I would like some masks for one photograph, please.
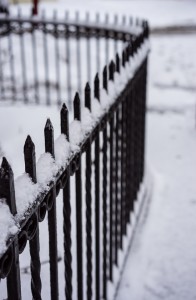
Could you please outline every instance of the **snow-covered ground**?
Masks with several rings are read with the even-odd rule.
[[[147,137],[147,164],[153,186],[153,196],[150,202],[146,202],[140,221],[127,261],[116,300],[155,300],[159,299],[176,300],[194,300],[196,296],[194,280],[196,276],[196,240],[195,236],[196,224],[196,187],[195,183],[196,177],[195,167],[196,159],[196,141],[195,137],[196,123],[195,111],[196,97],[196,86],[195,82],[196,74],[196,35],[164,36],[151,37],[151,50],[149,65],[148,98]],[[104,0],[84,1],[70,1],[59,1],[60,6],[66,9],[71,8],[73,12],[77,9],[83,13],[88,9],[93,15],[97,11],[140,16],[149,19],[152,27],[175,24],[195,24],[196,1],[119,1]],[[44,151],[44,140],[39,128],[44,128],[46,117],[50,116],[56,129],[55,136],[59,136],[60,130],[58,112],[57,108],[33,107],[31,120],[28,116],[26,108],[21,105],[16,107],[10,113],[10,107],[0,107],[0,114],[4,115],[9,111],[11,119],[4,120],[0,127],[1,150],[13,164],[15,175],[19,175],[25,170],[21,164],[24,139],[26,132],[31,133],[38,154]],[[29,274],[21,275],[27,278],[23,285],[24,294],[28,294],[27,284],[29,280]],[[10,120],[15,120],[15,113],[19,116],[17,125],[10,127]],[[47,295],[47,283],[43,282],[44,295]],[[48,266],[47,264],[43,266],[43,274],[47,274]],[[47,13],[56,5],[49,3]],[[21,266],[27,266],[25,258]],[[61,268],[59,274],[64,274]],[[41,224],[41,230],[45,231]]]
[[[147,160],[153,183],[153,197],[144,210],[129,254],[117,297],[117,300],[144,300],[153,299],[182,300],[186,299],[191,300],[196,298],[195,284],[196,268],[196,257],[195,253],[196,241],[194,233],[196,229],[196,212],[195,208],[196,198],[196,187],[195,183],[196,177],[195,165],[196,161],[196,141],[195,136],[196,124],[195,120],[196,88],[195,80],[196,70],[196,55],[194,50],[196,46],[196,35],[186,35],[188,36],[152,37],[152,51],[149,66],[149,89],[147,127]]]

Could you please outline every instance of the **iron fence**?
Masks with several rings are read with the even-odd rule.
[[[53,300],[59,299],[59,294],[62,299],[108,299],[108,284],[114,280],[114,267],[119,265],[119,254],[123,247],[123,239],[127,234],[127,226],[131,223],[130,215],[134,210],[134,204],[144,176],[146,86],[147,72],[147,52],[135,70],[133,77],[126,80],[121,91],[100,113],[79,141],[77,147],[71,149],[66,159],[50,181],[41,191],[22,217],[17,215],[17,199],[15,199],[15,185],[13,172],[5,157],[0,169],[0,199],[5,199],[10,211],[19,227],[17,233],[8,236],[6,243],[6,250],[0,254],[0,269],[1,285],[6,279],[7,289],[7,299],[18,300],[22,298],[21,286],[22,282],[19,255],[27,249],[26,245],[29,240],[31,294],[33,299],[43,299],[42,286],[44,279],[41,275],[40,243],[44,237],[39,232],[40,224],[47,214],[49,235],[48,243],[50,274],[50,279],[47,283],[49,298]],[[89,59],[85,68],[89,74],[89,83],[86,84],[83,98],[76,92],[73,103],[73,118],[77,129],[82,123],[81,108],[85,107],[91,117],[95,103],[94,113],[102,103],[103,92],[109,96],[111,83],[113,89],[127,67],[138,54],[148,38],[148,25],[145,21],[140,22],[135,33],[130,30],[100,24],[62,22],[37,19],[12,19],[10,17],[0,21],[1,26],[1,39],[8,39],[10,53],[12,53],[12,34],[19,34],[22,66],[24,102],[29,102],[27,78],[28,67],[24,57],[24,49],[23,32],[29,32],[32,39],[34,63],[34,85],[33,90],[35,97],[33,101],[40,102],[38,79],[36,71],[38,65],[36,61],[35,30],[41,29],[45,41],[43,47],[45,60],[43,65],[47,68],[51,59],[47,42],[47,35],[51,34],[55,39],[55,46],[61,35],[66,43],[72,38],[78,43],[83,36],[88,46],[87,54]],[[115,54],[115,59],[105,66],[102,73],[95,76],[93,83],[91,77],[92,67],[90,57],[90,40],[95,36],[97,53],[97,68],[100,68],[100,50],[104,53],[107,61],[109,59],[108,40],[112,39],[116,45],[118,40],[123,40],[121,56]],[[24,146],[25,171],[36,186],[38,181],[36,167],[35,146],[29,135]],[[71,146],[68,105],[72,106],[71,101],[67,106],[63,104],[60,113],[61,135],[67,141],[67,145]],[[45,140],[45,152],[49,154],[55,164],[55,148],[52,122],[48,119],[44,130]],[[11,100],[16,101],[18,96],[16,78],[14,74],[15,65],[12,59],[10,63],[11,77]],[[50,104],[51,88],[51,81],[47,78],[49,70],[45,69],[45,83],[46,103]],[[82,83],[82,73],[80,51],[77,51],[78,66],[78,88]],[[57,208],[61,204],[63,216],[62,229],[58,227]],[[62,78],[59,71],[60,63],[56,60],[56,83]],[[61,259],[58,253],[58,242],[62,237],[63,253]],[[64,280],[59,272],[59,263],[60,258],[63,267]],[[7,88],[2,89],[2,85],[6,82],[1,78],[1,96],[7,92]],[[71,68],[68,63],[65,68],[69,74],[66,80],[70,80]],[[99,43],[102,37],[106,46],[101,49]],[[60,94],[60,83],[55,88]],[[66,86],[70,93],[70,81]],[[62,99],[59,93],[57,100]],[[75,226],[73,220],[73,214],[75,219]]]
[[[129,20],[130,29],[126,30],[125,24],[128,22],[125,18],[120,22],[116,16],[112,22],[106,13],[105,20],[100,20],[100,15],[97,14],[95,20],[90,20],[89,14],[86,14],[85,20],[81,20],[77,12],[74,20],[69,20],[69,15],[67,12],[65,18],[60,21],[55,12],[53,18],[46,18],[44,11],[41,18],[28,18],[22,17],[20,11],[17,17],[0,17],[0,100],[22,101],[26,103],[47,104],[56,103],[60,106],[62,103],[62,99],[67,99],[67,105],[72,108],[72,100],[76,89],[81,94],[82,88],[88,80],[92,86],[93,76],[102,69],[117,52],[123,48],[124,43],[130,40],[130,38],[141,31],[142,26],[141,22],[134,23],[131,19]]]

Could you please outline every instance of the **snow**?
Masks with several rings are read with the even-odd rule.
[[[15,222],[14,218],[10,212],[9,208],[6,203],[6,200],[4,199],[0,199],[0,212],[1,210],[0,219],[0,226],[1,230],[0,239],[0,253],[4,253],[7,248],[6,245],[6,241],[9,236],[12,235],[16,234],[18,231],[18,227]]]
[[[196,212],[194,207],[196,191],[195,180],[195,170],[194,166],[196,162],[195,118],[196,88],[193,80],[196,69],[196,55],[194,50],[196,45],[195,35],[180,35],[174,36],[152,37],[151,42],[152,51],[150,56],[149,71],[149,79],[147,127],[147,155],[148,167],[153,186],[153,198],[146,203],[129,254],[116,299],[118,300],[139,299],[148,300],[167,299],[171,300],[182,299],[194,300],[196,296],[194,280],[196,273],[196,258],[195,253],[196,241],[194,233],[196,228]]]

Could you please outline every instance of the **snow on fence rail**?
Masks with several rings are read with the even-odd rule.
[[[83,104],[77,92],[73,104],[73,120],[70,124],[67,106],[63,104],[60,113],[61,134],[55,142],[51,120],[47,120],[45,128],[45,152],[36,163],[35,146],[30,136],[27,137],[24,148],[25,173],[15,180],[12,169],[4,157],[0,170],[0,279],[6,279],[7,292],[3,291],[9,300],[14,299],[29,298],[30,293],[34,299],[56,299],[60,298],[65,299],[92,299],[93,294],[97,300],[110,298],[109,282],[114,282],[115,277],[114,270],[121,265],[119,256],[124,248],[123,240],[127,233],[127,226],[131,222],[130,215],[133,210],[144,176],[145,124],[146,91],[148,43],[148,26],[147,22],[141,22],[141,30],[134,35],[127,31],[125,44],[121,55],[116,55],[114,60],[104,67],[102,75],[102,85],[98,73],[95,76],[92,90],[88,82],[85,87]],[[40,252],[44,246],[39,246],[45,238],[46,233],[40,235],[41,223],[48,212],[48,230],[49,236],[47,241],[49,256],[50,276],[43,277],[41,271],[42,262]],[[23,283],[22,270],[19,260],[19,254],[27,250],[27,241],[29,241],[29,263],[30,274],[29,293],[25,295],[21,287]],[[60,229],[57,216],[59,205],[63,216]],[[46,279],[47,291],[41,288]],[[63,259],[59,257],[59,247],[61,246]],[[108,39],[108,29],[105,28],[105,39]],[[62,268],[64,276],[58,274]],[[99,50],[107,52],[107,47]],[[6,280],[1,280],[1,286]],[[84,30],[83,23],[80,29]],[[89,24],[88,33],[91,32]]]

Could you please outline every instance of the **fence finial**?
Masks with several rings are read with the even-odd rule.
[[[0,198],[5,198],[12,214],[15,215],[17,214],[16,204],[15,197],[14,178],[14,175],[12,169],[7,160],[5,157],[3,157],[1,166],[0,171]]]
[[[45,129],[44,127],[45,141],[45,151],[48,152],[54,157],[54,133],[53,126],[49,118],[48,118],[46,122]]]
[[[69,140],[69,112],[67,106],[66,107],[65,103],[63,103],[60,113],[61,119],[61,133],[66,135],[68,142]]]
[[[28,135],[25,142],[24,146],[24,150],[25,166],[25,172],[29,174],[32,179],[32,180],[35,184],[37,182],[36,175],[36,163],[35,150],[35,146],[30,136]]]
[[[123,50],[122,55],[122,66],[124,67],[125,66],[126,58],[125,50]]]
[[[80,121],[81,119],[81,111],[80,102],[80,98],[78,92],[76,92],[74,100],[74,119],[76,119]]]
[[[85,105],[91,112],[91,91],[89,83],[87,82],[85,89]]]
[[[100,100],[100,90],[99,86],[100,82],[99,81],[99,77],[98,72],[95,77],[94,84],[94,97],[99,100]]]
[[[109,65],[109,80],[114,80],[115,65],[114,61],[112,60]]]
[[[105,66],[103,70],[103,88],[107,91],[108,90],[107,77],[107,66]]]
[[[120,59],[118,53],[116,55],[116,72],[120,73]]]

